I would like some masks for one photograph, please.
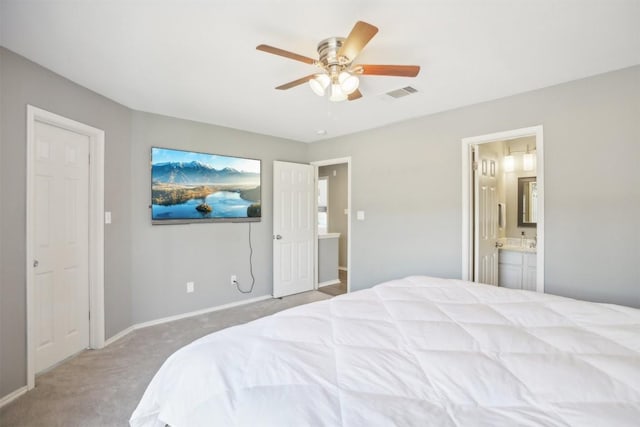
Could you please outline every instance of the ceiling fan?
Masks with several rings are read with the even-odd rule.
[[[334,101],[353,100],[363,97],[358,89],[359,83],[358,75],[368,75],[414,77],[420,72],[420,66],[410,65],[377,65],[355,64],[353,62],[362,50],[378,31],[377,27],[359,20],[354,26],[347,38],[333,37],[323,40],[318,44],[317,49],[319,56],[318,60],[264,44],[258,45],[256,49],[262,51],[317,66],[320,71],[276,87],[279,90],[286,90],[308,82],[315,93],[323,97],[329,88],[329,100]]]

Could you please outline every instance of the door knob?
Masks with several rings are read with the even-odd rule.
[[[282,239],[282,236],[278,234],[278,235],[275,236],[275,239],[278,240]]]
[[[34,268],[38,267],[39,263],[39,261],[38,260],[34,260],[33,262],[33,266]]]

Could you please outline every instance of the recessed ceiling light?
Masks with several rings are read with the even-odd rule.
[[[327,131],[322,129],[316,131],[317,135],[321,135],[320,136],[328,134],[327,133]]]

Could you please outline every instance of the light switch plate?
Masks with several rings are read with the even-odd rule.
[[[111,224],[112,220],[111,213],[110,211],[106,211],[105,214],[105,224]]]
[[[357,220],[359,220],[361,221],[365,219],[365,212],[363,211],[357,211]]]

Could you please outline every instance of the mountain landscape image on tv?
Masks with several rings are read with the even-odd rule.
[[[152,205],[152,224],[196,222],[231,221],[261,221],[261,160],[152,147],[151,154]]]

